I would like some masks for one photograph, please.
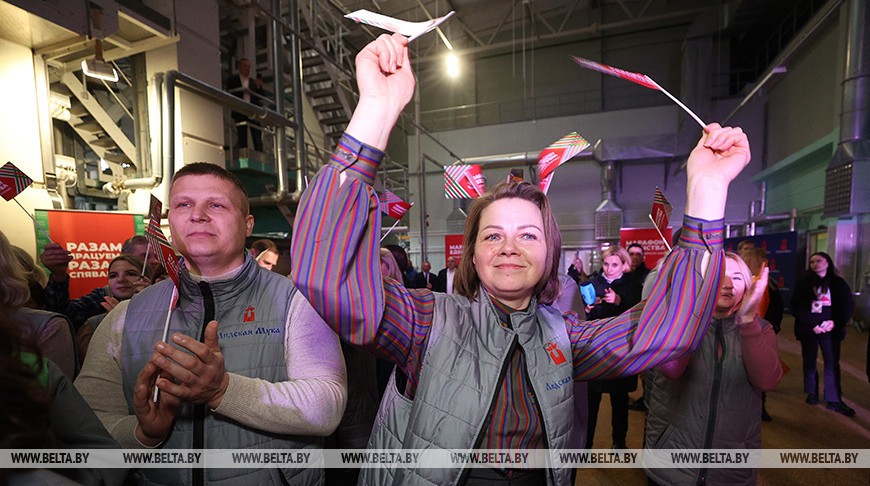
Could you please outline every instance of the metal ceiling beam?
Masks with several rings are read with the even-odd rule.
[[[540,41],[554,41],[591,34],[600,35],[606,31],[636,26],[653,22],[666,21],[674,21],[691,18],[705,12],[709,11],[711,7],[697,7],[669,13],[656,15],[640,19],[627,20],[602,24],[594,24],[584,27],[540,36]],[[504,41],[483,46],[455,50],[456,54],[460,56],[474,56],[501,49],[511,48],[515,41]],[[439,56],[428,56],[416,59],[417,64],[431,63],[440,61]]]
[[[490,46],[499,32],[513,12],[516,6],[518,0],[513,0],[511,7],[508,11],[506,15],[502,20],[495,30],[490,38],[486,43],[487,46]]]

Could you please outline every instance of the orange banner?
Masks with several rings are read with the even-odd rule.
[[[69,290],[71,299],[82,297],[95,288],[107,286],[108,280],[108,268],[110,261],[120,254],[123,242],[136,234],[143,234],[143,217],[139,215],[85,211],[36,210],[36,219],[46,223],[50,238],[72,253],[73,258],[68,267],[70,282]],[[46,238],[38,234],[38,250],[40,254],[48,242]]]

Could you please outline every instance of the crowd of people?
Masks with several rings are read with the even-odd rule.
[[[729,184],[750,160],[748,140],[740,129],[709,124],[688,159],[686,212],[675,248],[650,270],[641,245],[611,246],[602,254],[602,268],[588,275],[578,255],[567,273],[560,271],[561,237],[547,198],[536,185],[514,181],[499,184],[474,201],[468,214],[461,257],[451,256],[438,274],[426,260],[416,273],[401,246],[378,247],[381,219],[372,182],[392,128],[415,89],[405,37],[384,35],[371,43],[356,58],[360,100],[336,152],[304,193],[295,219],[290,278],[272,271],[281,255],[273,241],[259,240],[244,248],[254,226],[245,186],[233,174],[213,164],[191,163],[173,174],[167,203],[172,241],[180,256],[178,282],[166,278],[143,236],[131,237],[109,266],[106,285],[71,300],[67,268],[73,256],[58,244],[48,244],[39,257],[49,276],[0,236],[0,359],[9,389],[21,391],[4,399],[3,449],[37,447],[214,449],[243,448],[304,450],[326,447],[389,449],[579,449],[592,446],[602,394],[610,394],[613,448],[626,448],[629,399],[642,371],[647,418],[644,445],[647,449],[759,449],[764,395],[783,377],[775,341],[782,317],[782,299],[768,276],[765,250],[725,253],[723,218]],[[403,464],[328,473],[318,468],[145,468],[130,472],[138,482],[165,484],[239,483],[262,484],[389,484],[572,484],[571,468],[423,468]],[[794,294],[795,332],[803,348],[806,403],[819,403],[816,357],[820,347],[824,360],[824,398],[829,409],[849,416],[856,413],[841,400],[839,347],[854,304],[829,255],[817,252]],[[647,468],[650,484],[754,484],[755,469]],[[127,471],[75,470],[74,481],[120,484]],[[29,409],[34,420],[19,420]]]

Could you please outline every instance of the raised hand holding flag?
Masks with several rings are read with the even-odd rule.
[[[696,114],[675,97],[657,83],[647,75],[628,71],[612,67],[583,58],[572,56],[573,60],[583,67],[631,81],[651,89],[659,90],[667,96],[690,115],[703,129],[706,125]]]

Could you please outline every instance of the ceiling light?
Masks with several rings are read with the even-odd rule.
[[[449,76],[454,78],[459,75],[459,62],[457,56],[451,51],[447,56],[446,60],[447,72]]]
[[[115,70],[113,66],[99,59],[93,58],[95,59],[86,59],[82,61],[81,66],[85,75],[99,79],[113,82],[117,82],[119,78],[117,71]],[[101,42],[98,39],[97,42]]]

